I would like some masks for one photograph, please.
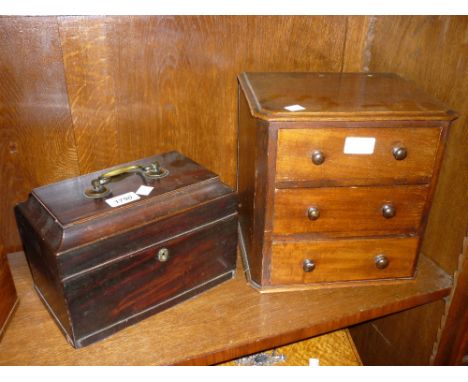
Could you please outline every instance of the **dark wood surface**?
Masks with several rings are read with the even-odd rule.
[[[442,119],[452,120],[456,114],[435,98],[423,91],[414,84],[393,73],[296,73],[289,71],[286,73],[243,73],[239,75],[239,79],[247,96],[252,115],[264,119],[272,121],[283,120],[333,120],[337,121],[350,120],[411,120]],[[284,108],[293,105],[303,106],[301,111],[290,111]]]
[[[306,126],[300,123],[296,123],[300,129],[280,129],[278,136],[277,181],[283,187],[294,184],[311,186],[342,185],[365,185],[427,183],[432,175],[441,132],[441,128],[422,128],[417,125],[394,128],[384,128],[375,123],[373,128],[367,127],[349,128],[346,124],[341,128],[335,125],[329,128],[316,128],[312,125]],[[343,153],[346,137],[372,137],[376,139],[373,155],[351,155]],[[404,160],[396,160],[393,156],[392,151],[394,147],[406,147],[408,154]],[[316,150],[322,151],[326,160],[320,165],[313,164],[311,160],[312,153]]]
[[[136,165],[145,166],[157,161],[168,174],[162,178],[151,180],[137,174],[129,174],[123,179],[117,178],[107,186],[112,190],[111,195],[98,199],[89,199],[84,194],[93,179],[104,173],[113,173],[108,169],[34,189],[28,200],[15,208],[19,230],[34,282],[36,290],[71,344],[76,347],[82,347],[108,336],[116,331],[199,293],[232,277],[235,268],[237,241],[237,195],[214,174],[178,152],[171,152],[121,165],[125,168]],[[111,197],[137,191],[142,184],[154,187],[150,194],[132,202],[113,208],[105,202]],[[164,248],[170,256],[162,261],[159,257],[159,251]]]
[[[257,120],[250,115],[246,99],[239,87],[238,124],[238,159],[237,190],[239,194],[239,211],[240,229],[244,239],[243,244],[246,248],[246,252],[253,254],[244,260],[251,276],[257,283],[261,282],[263,271],[263,258],[261,254],[263,246],[264,215],[259,212],[266,201],[264,194],[260,190],[265,189],[266,181],[265,177],[266,171],[257,171],[256,169],[260,168],[264,169],[268,166],[262,153],[267,147],[267,142],[268,126],[264,125],[260,129],[257,125]]]
[[[6,256],[6,255],[3,251],[3,247],[0,243],[0,342],[11,318],[16,305],[18,301],[16,291],[11,274]]]
[[[236,216],[208,226],[195,232],[180,236],[174,239],[159,243],[132,255],[123,260],[73,278],[64,282],[64,293],[69,303],[70,320],[73,324],[73,334],[77,347],[85,346],[110,335],[117,331],[200,293],[232,277],[235,269],[237,238],[237,218]],[[160,248],[168,248],[170,256],[166,262],[157,261],[157,253]]]
[[[219,181],[217,175],[196,163],[181,153],[172,151],[131,162],[119,164],[115,166],[92,173],[64,180],[59,182],[36,188],[32,192],[33,196],[46,206],[51,215],[64,227],[78,224],[95,219],[102,219],[107,215],[125,210],[131,209],[140,204],[148,204],[164,198],[176,197],[190,187],[196,189],[199,185],[213,181]],[[147,166],[154,162],[158,162],[163,170],[168,170],[168,175],[159,179],[152,179],[136,173],[129,173],[113,179],[106,186],[110,189],[110,194],[104,198],[94,199],[87,198],[84,194],[85,190],[92,188],[91,181],[103,174],[129,166]],[[149,195],[139,195],[141,199],[116,209],[110,206],[103,200],[131,192],[136,192],[142,185],[154,187]],[[161,214],[168,213],[162,209]]]
[[[212,364],[306,338],[439,299],[448,295],[452,282],[435,264],[423,257],[421,261],[419,277],[414,280],[396,284],[315,290],[283,293],[261,294],[248,286],[240,268],[235,278],[192,299],[151,317],[100,342],[78,350],[72,348],[64,338],[32,288],[32,282],[23,254],[17,253],[8,256],[21,302],[0,345],[0,365],[109,365],[202,364]]]
[[[370,23],[374,25],[369,31],[369,42],[364,50],[365,64],[371,71],[395,71],[419,84],[424,89],[455,109],[461,117],[453,123],[448,137],[445,157],[442,163],[439,181],[434,197],[424,240],[422,244],[422,252],[435,261],[451,274],[459,268],[459,257],[468,222],[468,177],[462,175],[468,173],[468,129],[466,116],[468,112],[468,99],[464,95],[468,90],[468,77],[464,74],[468,55],[464,38],[468,29],[468,19],[463,16],[439,17],[404,16],[386,17],[373,17]],[[438,337],[451,336],[453,332],[461,333],[467,330],[462,324],[463,316],[455,317],[464,311],[453,308],[454,316],[449,320],[442,320],[445,309],[441,301],[436,309],[422,307],[407,314],[398,314],[387,322],[384,318],[378,321],[386,326],[386,338],[391,338],[393,343],[391,347],[385,345],[386,341],[378,334],[371,337],[352,335],[364,361],[373,359],[377,364],[384,361],[395,364],[429,364],[431,356],[444,357],[448,355],[446,346],[440,355],[433,354],[433,349]],[[463,295],[464,289],[456,287],[453,296]],[[377,323],[374,321],[365,325],[370,330]]]

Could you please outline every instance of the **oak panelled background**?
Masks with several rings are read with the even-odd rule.
[[[0,208],[0,241],[8,252],[19,248],[19,241],[13,214],[13,207],[17,202],[25,200],[29,191],[34,187],[79,174],[77,155],[67,94],[60,41],[57,27],[56,18],[17,18],[1,17],[0,22],[0,182],[1,187]]]
[[[20,248],[12,212],[13,204],[24,199],[33,187],[174,149],[182,152],[220,175],[223,181],[235,187],[237,159],[237,82],[236,75],[242,71],[326,71],[359,70],[360,46],[366,19],[357,17],[312,17],[186,16],[168,17],[146,16],[142,17],[6,17],[0,18],[1,111],[1,177],[2,187],[0,238],[8,251]]]

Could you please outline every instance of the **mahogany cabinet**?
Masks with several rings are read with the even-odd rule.
[[[365,281],[405,279],[415,277],[418,255],[434,193],[449,127],[456,114],[436,99],[422,91],[413,83],[395,74],[383,73],[328,73],[256,72],[239,75],[239,163],[238,186],[241,202],[241,230],[245,262],[253,285],[265,291],[288,287],[301,288],[308,284]]]

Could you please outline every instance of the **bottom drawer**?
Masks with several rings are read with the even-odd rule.
[[[419,238],[415,237],[398,238],[338,240],[293,242],[275,242],[272,247],[271,272],[271,284],[275,285],[362,280],[409,277],[413,276]]]

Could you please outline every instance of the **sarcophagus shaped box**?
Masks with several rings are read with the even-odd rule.
[[[34,189],[27,201],[16,206],[15,211],[21,237],[37,292],[70,343],[76,347],[86,346],[150,315],[174,305],[233,277],[235,270],[237,239],[237,195],[231,188],[221,182],[217,175],[177,152],[171,152]]]

